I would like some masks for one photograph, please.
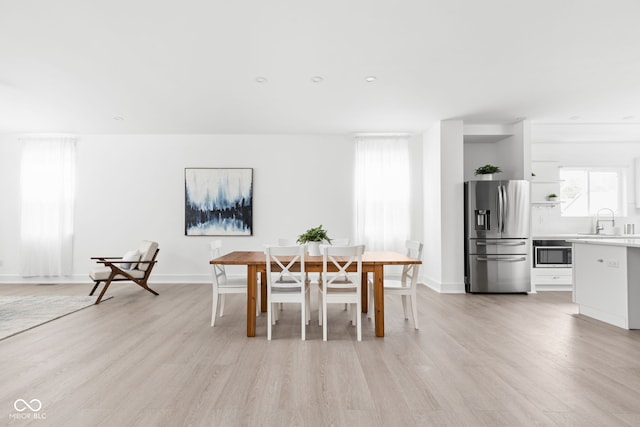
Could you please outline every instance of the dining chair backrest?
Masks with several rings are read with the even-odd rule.
[[[346,246],[335,246],[323,245],[321,248],[323,259],[323,284],[328,289],[347,289],[354,288],[359,295],[361,288],[360,284],[362,268],[362,255],[364,252],[364,245]]]
[[[403,266],[402,276],[401,281],[404,286],[415,286],[418,277],[420,264],[410,264]],[[407,250],[406,253],[408,257],[420,260],[422,259],[423,243],[419,241],[407,240],[405,244]]]
[[[268,293],[272,289],[276,289],[280,291],[292,290],[300,288],[304,289],[305,279],[305,247],[296,245],[294,246],[269,246],[265,247]]]
[[[219,286],[223,285],[226,280],[226,271],[224,265],[216,264],[210,264],[211,267],[214,284]],[[222,240],[212,240],[209,244],[210,259],[214,259],[220,257],[222,254]]]
[[[336,238],[331,240],[331,245],[335,247],[344,246],[349,246],[350,240],[349,238]]]

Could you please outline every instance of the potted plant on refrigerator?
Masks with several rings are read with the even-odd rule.
[[[501,170],[498,166],[490,165],[492,164],[487,164],[485,165],[480,167],[475,170],[475,175],[477,176],[479,175],[481,180],[489,180],[493,179],[493,174],[501,172]]]
[[[326,230],[323,229],[321,224],[317,227],[311,228],[304,233],[298,236],[297,243],[302,244],[306,244],[309,255],[314,256],[319,256],[320,254],[319,246],[321,242],[325,241],[331,244],[331,240],[328,235]]]
[[[555,202],[556,201],[558,197],[557,194],[553,193],[552,193],[547,196],[547,200],[551,202]]]

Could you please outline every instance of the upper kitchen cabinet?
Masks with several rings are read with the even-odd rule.
[[[526,120],[512,124],[490,125],[464,124],[464,181],[479,179],[473,173],[478,167],[488,164],[499,166],[502,172],[494,176],[494,179],[530,179],[531,172],[529,124]]]

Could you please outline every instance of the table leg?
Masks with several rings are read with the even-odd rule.
[[[247,278],[247,337],[254,337],[256,332],[256,308],[257,286],[257,267],[254,265],[248,265]]]
[[[383,264],[376,264],[374,267],[374,293],[375,315],[375,333],[377,337],[384,337],[384,293],[383,282],[384,275],[383,268]]]
[[[363,271],[361,275],[361,305],[362,313],[368,313],[368,272]]]
[[[264,272],[261,272],[260,280],[261,284],[261,312],[266,313],[267,311],[267,276],[266,271],[262,271]]]

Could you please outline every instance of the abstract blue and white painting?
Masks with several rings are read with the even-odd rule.
[[[253,169],[249,168],[185,168],[185,235],[191,236],[200,235],[252,235],[252,215]]]

